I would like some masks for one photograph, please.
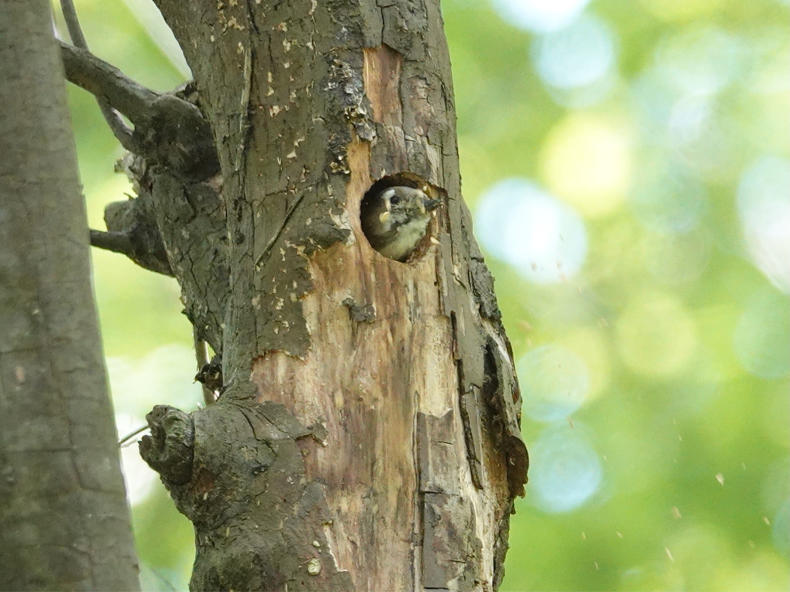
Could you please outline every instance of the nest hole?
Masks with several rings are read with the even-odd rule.
[[[360,208],[360,220],[362,230],[371,247],[385,257],[401,262],[413,262],[423,255],[427,249],[434,225],[432,212],[439,204],[437,193],[425,180],[411,173],[400,173],[382,177],[371,185],[363,197]],[[418,209],[415,194],[399,195],[393,199],[382,200],[382,195],[390,188],[403,187],[421,191],[427,200],[423,200],[425,210]],[[415,205],[407,214],[404,209],[405,202]]]

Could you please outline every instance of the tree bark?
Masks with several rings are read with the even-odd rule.
[[[3,331],[0,358],[0,590],[139,590],[137,567],[102,354],[96,311],[92,292],[87,223],[65,97],[62,66],[53,37],[49,3],[44,0],[11,0],[0,3],[0,150],[0,321]]]
[[[210,125],[219,167],[195,166],[156,147],[126,162],[140,197],[107,210],[109,230],[156,237],[150,252],[131,255],[151,269],[173,274],[182,286],[182,298],[197,335],[221,354],[224,381],[220,401],[190,415],[162,405],[148,415],[152,433],[141,442],[141,454],[161,474],[178,507],[195,525],[197,552],[191,590],[494,590],[501,580],[513,497],[522,494],[529,460],[519,432],[520,396],[489,273],[472,236],[470,216],[461,198],[450,65],[437,0],[297,0],[290,2],[243,0],[190,2],[156,0],[193,70],[196,88],[179,91],[178,96],[198,108]],[[360,203],[371,192],[396,184],[420,187],[442,204],[423,243],[404,264],[387,258],[371,249],[360,227]],[[81,67],[79,56],[66,49],[66,59],[78,58],[69,77],[87,88],[113,87],[120,80],[101,66]],[[181,132],[139,131],[138,137],[175,137]],[[127,96],[109,88],[103,96]]]

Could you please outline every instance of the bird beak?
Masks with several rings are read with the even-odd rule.
[[[435,200],[430,198],[426,198],[422,201],[424,206],[427,211],[430,211],[436,208],[441,204],[440,200]]]
[[[380,222],[384,223],[390,216],[390,212],[388,211],[383,211],[379,216],[379,218]]]

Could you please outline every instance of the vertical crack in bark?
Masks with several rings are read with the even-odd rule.
[[[424,500],[422,482],[422,473],[425,469],[421,456],[426,449],[425,415],[416,411],[412,427],[412,452],[413,464],[417,472],[417,486],[414,491],[413,498],[413,512],[414,512],[411,547],[412,551],[410,566],[412,589],[416,591],[420,589],[422,581],[420,567],[423,561],[423,543],[425,535],[422,511]],[[415,399],[415,409],[419,408],[418,403]]]
[[[464,376],[463,360],[458,354],[458,333],[457,318],[455,312],[450,312],[454,359],[457,375],[458,395],[458,402],[463,428],[466,457],[472,481],[479,490],[485,486],[482,475],[482,445],[481,441],[479,404],[473,386],[465,387],[467,383]]]

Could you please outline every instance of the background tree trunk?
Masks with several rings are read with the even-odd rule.
[[[0,349],[0,588],[6,590],[137,590],[139,584],[128,510],[120,471],[117,443],[92,292],[87,225],[63,83],[62,67],[52,34],[49,2],[42,0],[13,0],[0,3],[0,100],[0,246],[0,321],[3,337]]]
[[[78,51],[63,49],[67,75],[132,118],[141,155],[125,161],[140,194],[136,200],[107,208],[109,230],[140,239],[130,256],[145,266],[178,278],[186,311],[198,335],[222,355],[224,383],[220,401],[192,414],[157,406],[148,418],[152,433],[141,441],[142,456],[160,472],[179,508],[195,525],[197,553],[191,589],[340,590],[495,589],[501,580],[510,513],[526,479],[527,455],[519,433],[520,397],[489,274],[472,237],[469,214],[461,199],[449,63],[437,2],[288,2],[182,2],[159,0],[158,5],[183,48],[197,85],[171,96],[118,87],[118,76]],[[369,191],[396,184],[420,187],[443,203],[425,241],[405,264],[374,252],[360,229],[360,203]],[[209,122],[213,139],[204,141],[193,104]]]

